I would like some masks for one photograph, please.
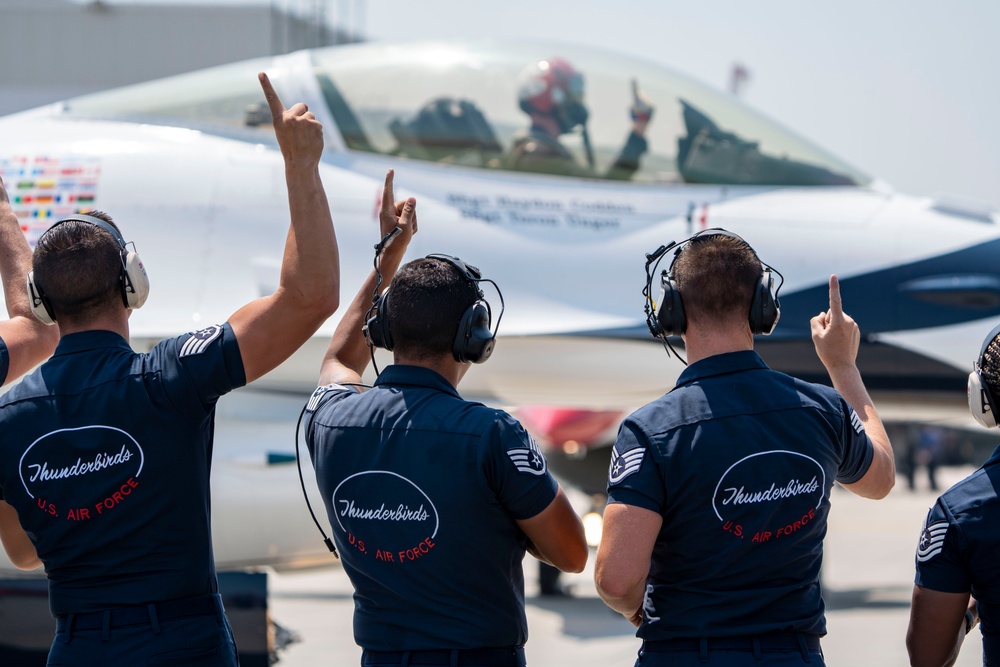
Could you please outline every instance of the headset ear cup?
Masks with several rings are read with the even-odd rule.
[[[749,324],[753,334],[759,334],[768,335],[772,333],[780,317],[780,308],[773,292],[773,277],[770,269],[766,269],[762,272],[760,280],[757,285],[752,299],[749,318]]]
[[[150,283],[142,262],[136,252],[129,252],[125,255],[122,276],[122,288],[126,306],[131,309],[138,309],[144,304],[149,294]]]
[[[364,326],[364,332],[370,345],[376,347],[390,351],[394,348],[390,329],[388,312],[387,308],[388,304],[388,294],[389,292],[388,287],[380,296],[375,306],[374,313]]]
[[[980,371],[976,369],[969,375],[967,389],[968,404],[972,415],[978,423],[987,428],[995,428],[997,424],[995,405],[990,391],[982,379]]]
[[[660,305],[656,315],[660,331],[662,336],[683,334],[686,330],[686,316],[684,312],[680,291],[672,277],[665,272],[661,276],[661,286]]]
[[[490,357],[495,347],[495,338],[490,328],[491,321],[491,314],[489,306],[485,301],[480,300],[471,305],[465,312],[459,324],[453,347],[453,357],[460,362],[483,363]]]
[[[55,317],[51,307],[40,288],[35,284],[33,276],[33,271],[28,271],[26,278],[26,286],[29,298],[29,303],[33,314],[38,320],[47,325],[55,325]]]

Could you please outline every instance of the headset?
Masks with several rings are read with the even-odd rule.
[[[714,236],[723,236],[737,239],[748,247],[762,267],[761,275],[754,289],[747,321],[754,335],[770,335],[780,319],[780,305],[778,293],[784,282],[782,274],[759,258],[754,250],[742,237],[721,228],[709,228],[679,242],[672,242],[646,255],[646,282],[643,292],[647,325],[652,336],[662,341],[666,347],[680,359],[668,341],[669,336],[683,334],[686,330],[686,321],[681,294],[674,277],[674,266],[681,253],[690,242]],[[674,249],[674,256],[668,269],[661,272],[659,307],[652,297],[653,278],[664,255]],[[775,287],[772,273],[777,274],[782,281]]]
[[[58,220],[46,230],[43,236],[59,225],[68,222],[82,222],[96,226],[108,232],[119,246],[122,265],[119,280],[123,303],[127,309],[138,309],[144,304],[148,296],[150,286],[148,276],[140,259],[134,250],[128,251],[128,244],[114,226],[99,218],[87,215],[78,214]],[[48,325],[54,324],[56,319],[54,311],[44,292],[34,279],[33,271],[29,271],[26,280],[31,309],[36,318]]]
[[[484,363],[491,355],[495,347],[496,335],[504,308],[503,295],[494,281],[482,278],[480,270],[456,257],[442,254],[431,254],[424,258],[446,262],[457,270],[465,280],[476,288],[479,298],[466,309],[460,320],[452,349],[453,356],[459,363]],[[373,306],[368,312],[363,330],[370,349],[380,348],[391,352],[394,346],[388,308],[391,289],[387,288],[379,295],[377,285],[373,300]],[[489,282],[496,290],[501,300],[501,310],[496,327],[491,330],[492,310],[478,286],[482,282]],[[379,285],[382,276],[379,272]]]
[[[1000,333],[1000,325],[997,325],[989,334],[983,342],[979,355],[974,363],[973,371],[968,375],[967,394],[970,411],[978,423],[987,428],[992,428],[998,426],[997,415],[1000,405],[988,384],[982,376],[982,367],[985,354],[990,345]]]

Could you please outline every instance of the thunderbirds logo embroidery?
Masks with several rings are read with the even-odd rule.
[[[928,525],[925,519],[925,525],[918,546],[916,557],[918,562],[922,563],[931,559],[940,553],[943,549],[944,543],[949,525],[946,521],[941,521]]]
[[[204,329],[191,333],[187,341],[185,341],[180,350],[179,357],[183,357],[195,355],[203,353],[213,341],[220,337],[223,330],[221,325],[214,325]]]
[[[435,553],[441,521],[436,505],[428,494],[413,481],[395,472],[384,470],[367,470],[350,475],[338,484],[330,498],[329,513],[341,533],[341,548],[346,551],[345,558],[352,558],[348,553],[370,557],[375,560],[396,565],[411,563]]]
[[[95,425],[90,426],[52,431],[33,442],[22,454],[19,465],[20,478],[26,494],[35,501],[37,508],[53,519],[80,521],[92,520],[105,515],[117,515],[116,508],[124,503],[128,503],[139,487],[144,461],[144,452],[138,442],[126,431],[109,426]]]
[[[534,440],[529,437],[528,447],[509,449],[507,453],[518,472],[539,476],[546,474],[546,462],[542,454]]]
[[[712,508],[720,523],[722,530],[741,540],[756,544],[774,541],[785,541],[800,530],[813,531],[822,525],[822,507],[827,491],[826,473],[819,461],[801,453],[785,450],[772,450],[749,455],[733,463],[721,477],[711,499]]]
[[[617,484],[630,475],[635,473],[640,469],[646,449],[645,447],[637,447],[621,453],[614,447],[609,468],[609,482],[612,484]]]

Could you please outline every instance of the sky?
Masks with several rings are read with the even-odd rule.
[[[741,96],[744,102],[903,193],[931,196],[946,195],[1000,206],[1000,5],[996,0],[959,0],[949,3],[914,0],[839,0],[835,2],[806,2],[786,0],[704,0],[681,3],[663,0],[331,0],[325,3],[328,21],[355,29],[371,40],[394,41],[446,38],[525,38],[583,45],[636,56],[680,71],[719,89],[726,89],[732,64],[740,62],[751,72]],[[308,0],[259,0],[264,3],[305,12],[315,5]],[[110,3],[134,2],[167,3],[171,0],[104,0]],[[243,3],[253,0],[212,0],[214,4]]]

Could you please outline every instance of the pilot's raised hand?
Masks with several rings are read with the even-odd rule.
[[[261,72],[258,77],[270,111],[277,140],[286,162],[295,161],[303,161],[309,164],[318,164],[323,151],[323,134],[322,125],[304,103],[298,103],[287,109],[284,106],[266,74]]]
[[[416,200],[412,197],[405,200],[394,201],[393,194],[394,170],[390,169],[386,174],[379,215],[380,229],[382,250],[392,248],[401,255],[405,250],[412,236],[417,233],[418,227],[416,212]]]
[[[829,310],[821,313],[812,319],[810,323],[813,341],[819,358],[831,375],[838,369],[854,368],[860,342],[860,330],[855,321],[843,312],[842,302],[837,275],[831,275],[829,281]]]
[[[633,122],[633,131],[643,137],[655,109],[648,97],[639,89],[637,80],[633,78],[631,82],[633,101],[630,111],[630,115]]]

